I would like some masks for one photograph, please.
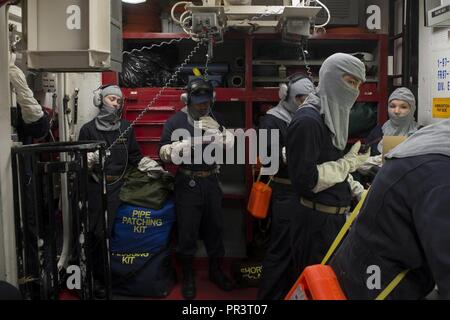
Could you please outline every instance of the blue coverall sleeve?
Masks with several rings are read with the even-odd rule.
[[[441,185],[434,188],[425,193],[418,206],[413,209],[413,220],[428,264],[438,288],[440,299],[450,299],[450,196],[450,183],[445,185]]]
[[[171,141],[171,136],[174,129],[172,123],[171,119],[169,118],[164,125],[162,134],[160,140],[159,148],[160,148],[165,145],[170,144],[174,141]]]
[[[318,179],[318,172],[317,167],[321,149],[324,139],[320,125],[316,120],[308,117],[299,117],[292,122],[288,128],[287,143],[287,154],[289,175],[296,191],[301,195],[308,193],[316,186]]]
[[[79,132],[78,141],[87,141],[92,140],[92,136],[91,138],[90,136],[86,127],[87,126],[82,126]]]
[[[267,115],[261,119],[260,129],[264,129],[267,130],[268,137],[267,138],[267,157],[271,157],[272,146],[271,141],[272,130],[280,130],[280,129],[275,121],[269,116]],[[280,166],[283,162],[282,157],[282,149],[284,146],[280,143],[281,137],[281,131],[280,134],[280,140],[278,141],[279,145],[278,148],[279,152],[279,160]]]

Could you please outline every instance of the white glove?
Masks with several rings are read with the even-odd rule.
[[[363,163],[367,161],[370,156],[370,147],[365,154],[359,154],[359,151],[361,147],[361,142],[359,141],[354,144],[350,150],[343,158],[344,159],[348,161],[350,165],[350,173],[356,171]]]
[[[147,173],[148,176],[152,178],[158,179],[162,174],[166,172],[162,166],[159,163],[152,159],[148,157],[143,157],[139,163],[138,165],[138,169],[142,172]]]
[[[211,117],[209,116],[203,116],[205,117],[201,117],[198,119],[200,120],[195,122],[196,126],[202,130],[206,131],[211,130],[218,130],[220,127],[219,123]]]
[[[159,154],[162,161],[167,163],[172,162],[172,158],[175,156],[181,157],[183,155],[187,155],[186,152],[190,153],[191,147],[191,142],[187,140],[182,140],[184,141],[176,141],[171,144],[168,144],[161,147]]]
[[[287,156],[286,147],[283,147],[282,150],[282,160],[284,164],[287,164]]]
[[[162,168],[159,164],[159,163],[152,159],[148,157],[143,157],[140,161],[138,165],[138,169],[142,172],[147,172],[152,171],[159,170],[159,168],[163,169]]]
[[[371,157],[358,168],[358,172],[359,172],[362,174],[368,174],[371,168],[375,166],[381,168],[382,164],[382,155],[377,155],[379,156],[373,156]]]
[[[358,183],[360,182],[354,180],[353,176],[350,174],[349,173],[347,180],[348,184],[349,183],[351,191],[353,197],[356,197],[359,202],[365,190],[361,183]]]
[[[221,144],[224,145],[225,149],[228,150],[234,147],[235,137],[233,134],[224,127],[223,128],[223,132],[222,132],[218,129],[208,129],[203,136],[203,141],[205,140],[211,143]]]
[[[99,163],[99,152],[98,150],[94,152],[91,152],[87,153],[87,157],[88,169],[92,169],[94,165]]]
[[[12,87],[15,89],[18,104],[20,104],[23,119],[26,124],[32,123],[40,119],[44,114],[41,106],[34,97],[33,94],[26,81],[25,76],[21,69],[13,64],[9,66],[9,76]]]
[[[336,161],[326,162],[317,166],[318,174],[318,180],[316,186],[311,190],[315,193],[320,192],[346,180],[349,174],[355,171],[368,159],[370,154],[370,149],[364,154],[357,154],[362,144],[358,141],[344,157]]]

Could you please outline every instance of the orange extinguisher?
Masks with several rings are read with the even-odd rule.
[[[261,172],[259,172],[257,180],[253,184],[247,206],[247,210],[249,211],[251,215],[258,219],[262,219],[266,218],[270,204],[272,193],[272,189],[270,186],[273,176],[270,176],[270,180],[266,184],[260,181],[261,176]],[[253,169],[253,175],[256,173]]]

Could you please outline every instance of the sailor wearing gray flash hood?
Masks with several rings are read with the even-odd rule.
[[[271,109],[266,114],[271,115],[283,121],[288,124],[291,122],[293,116],[299,107],[305,100],[308,95],[315,92],[315,87],[311,80],[305,76],[298,75],[299,79],[296,81],[287,85],[281,85],[279,94],[280,100],[279,104],[275,107]]]
[[[111,131],[118,130],[120,126],[120,122],[123,106],[122,102],[123,96],[121,91],[119,87],[114,85],[105,87],[101,91],[100,96],[94,95],[94,105],[99,106],[100,110],[95,120],[97,129],[103,131]]]
[[[415,120],[414,116],[416,109],[416,100],[412,92],[407,87],[402,87],[395,90],[390,96],[388,102],[388,111],[389,119],[381,128],[379,127],[375,128],[367,138],[368,141],[376,141],[377,136],[380,136],[380,140],[384,136],[409,136],[418,130],[419,126]],[[382,154],[382,141],[377,142],[376,148],[373,148],[372,153]]]
[[[120,117],[123,106],[122,104],[123,98],[122,92],[118,86],[112,85],[99,90],[96,93],[94,99],[94,105],[100,109],[99,114],[92,120],[81,127],[78,140],[83,141],[105,141],[108,147],[114,143],[119,137],[131,124]],[[122,179],[127,168],[132,165],[137,166],[142,158],[140,148],[135,137],[134,131],[132,128],[111,150],[110,156],[106,159],[105,166],[105,171],[107,186],[108,231],[112,230],[115,214],[120,204],[119,193],[123,183]],[[91,231],[94,231],[94,238],[100,239],[102,233],[100,219],[102,213],[101,202],[102,186],[96,178],[100,174],[100,170],[98,160],[98,152],[94,153],[88,153],[88,166],[91,172],[89,179],[88,190],[89,212],[91,216]],[[99,245],[95,245],[93,249],[95,279],[102,279],[102,275],[96,270],[101,270],[102,262],[102,257]],[[96,289],[94,293],[97,297],[101,298],[104,294],[104,290],[100,289],[103,285],[96,280]]]
[[[303,236],[293,245],[298,250],[296,258],[299,264],[297,271],[297,275],[308,265],[320,263],[326,252],[345,221],[345,216],[349,209],[352,196],[359,197],[364,190],[362,186],[353,180],[351,175],[369,156],[369,152],[359,155],[360,142],[356,143],[346,155],[343,151],[347,145],[349,117],[350,111],[359,94],[359,85],[365,81],[365,66],[359,59],[347,54],[337,53],[325,60],[319,72],[319,84],[317,94],[310,94],[301,108],[296,112],[288,129],[287,152],[289,174],[300,203],[300,213],[296,217],[302,221],[293,224],[304,228],[295,231]]]
[[[425,298],[436,285],[439,299],[450,299],[450,217],[449,213],[450,201],[450,119],[418,130],[404,142],[399,145],[386,155],[386,161],[378,173],[374,181],[358,218],[331,262],[342,288],[349,299],[374,299],[401,271],[409,270],[405,277],[386,298],[408,300]],[[366,283],[371,274],[367,274],[368,267],[375,265],[379,268],[381,283],[379,288],[367,287]]]
[[[293,115],[309,94],[315,92],[314,84],[305,76],[300,74],[292,76],[288,85],[280,85],[280,101],[278,105],[267,112],[266,116],[261,121],[260,129],[266,129],[269,135],[276,129],[279,133],[278,150],[280,151],[279,158],[280,167],[271,184],[273,192],[271,202],[272,214],[270,246],[263,261],[263,274],[258,290],[258,299],[269,300],[281,299],[286,295],[297,275],[294,271],[295,266],[291,244],[293,243],[295,234],[289,233],[295,220],[295,216],[299,214],[299,206],[298,197],[290,182],[287,165],[283,160],[281,152],[286,143],[287,137],[287,129]],[[267,153],[270,157],[272,150],[271,139],[268,139]]]
[[[414,115],[416,110],[416,101],[412,92],[407,87],[403,87],[395,90],[389,97],[389,107],[388,111],[389,115],[389,120],[382,126],[383,135],[390,136],[408,136],[417,131],[418,125],[414,119]],[[382,144],[379,144],[378,151],[382,150]],[[402,105],[401,102],[406,103],[406,105]]]
[[[414,119],[414,115],[416,110],[416,100],[412,92],[407,87],[402,87],[395,90],[390,96],[388,102],[388,110],[389,120],[382,126],[378,125],[372,130],[365,140],[370,144],[371,150],[371,156],[357,171],[363,174],[367,174],[370,173],[372,168],[380,168],[382,164],[382,159],[381,155],[383,148],[383,136],[409,136],[418,130],[419,126]]]

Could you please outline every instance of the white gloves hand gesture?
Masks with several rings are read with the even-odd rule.
[[[200,117],[199,121],[196,121],[196,123],[200,129],[204,131],[213,130],[218,130],[220,127],[219,123],[211,117],[209,116],[203,116],[205,117]]]
[[[350,172],[353,172],[357,170],[363,163],[367,161],[370,156],[370,147],[366,152],[366,153],[361,154],[359,153],[361,146],[361,142],[359,141],[354,144],[350,150],[343,158],[349,162],[350,166]]]

